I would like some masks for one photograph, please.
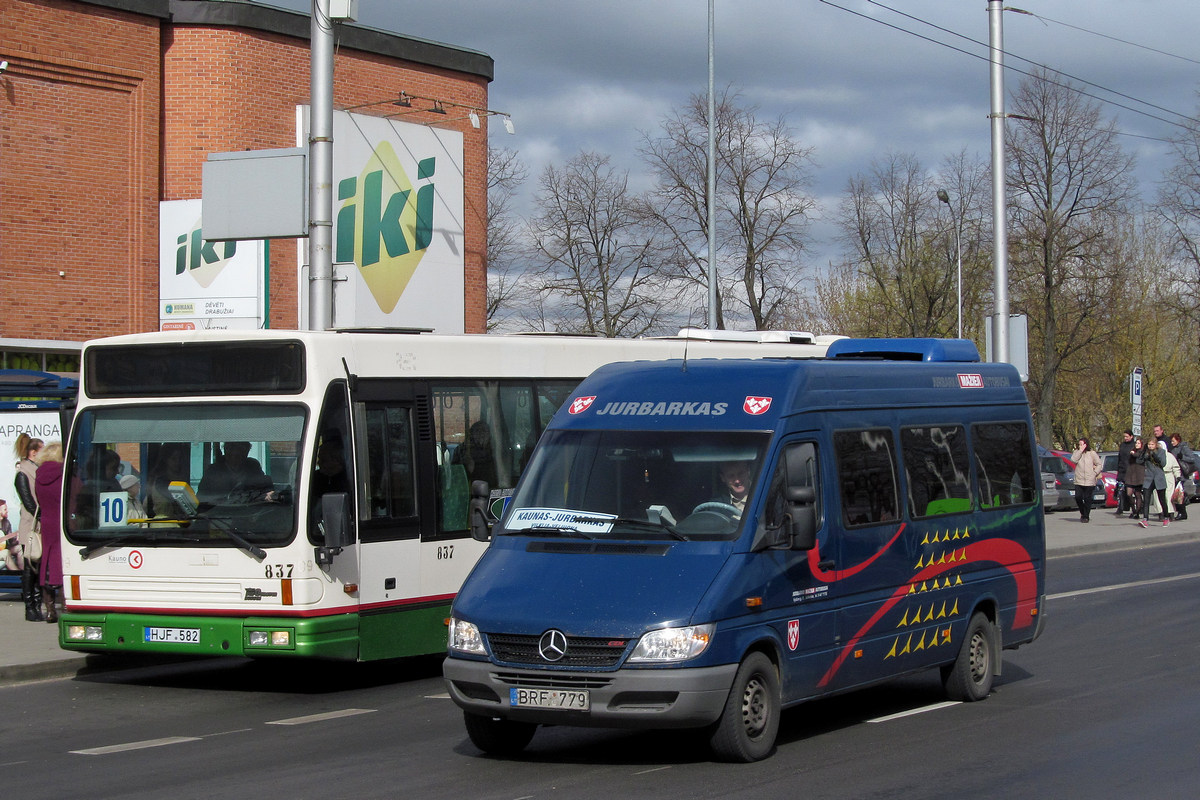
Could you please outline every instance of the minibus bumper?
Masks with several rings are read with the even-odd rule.
[[[587,727],[689,728],[711,724],[721,716],[738,664],[699,668],[624,669],[613,672],[560,672],[500,667],[492,663],[450,657],[444,662],[443,671],[450,696],[455,703],[468,712],[518,721]],[[512,702],[513,690],[523,688],[588,693],[588,711],[517,707]]]

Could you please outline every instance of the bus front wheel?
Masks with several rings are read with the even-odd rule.
[[[960,650],[954,663],[942,667],[942,679],[947,696],[952,700],[967,702],[982,700],[990,693],[996,668],[996,660],[999,656],[995,649],[996,636],[993,623],[984,613],[976,612],[970,619]]]
[[[734,762],[751,762],[761,760],[770,754],[774,747],[778,729],[781,707],[780,679],[775,665],[764,653],[754,651],[739,666],[721,716],[710,733],[710,749],[719,760]]]
[[[530,742],[537,728],[536,723],[520,722],[485,716],[464,712],[464,722],[470,740],[480,750],[490,755],[511,756],[520,753]]]

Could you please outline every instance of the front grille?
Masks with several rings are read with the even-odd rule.
[[[493,677],[510,686],[529,688],[553,688],[579,690],[584,689],[595,690],[604,688],[611,683],[611,679],[596,674],[578,674],[572,675],[548,674],[543,677],[536,674],[508,672],[496,672]]]
[[[542,658],[538,650],[540,635],[487,634],[491,650],[496,660],[503,662],[559,667],[581,667],[596,668],[613,667],[618,663],[625,651],[629,640],[580,637],[568,637],[565,655],[559,661],[549,662]]]

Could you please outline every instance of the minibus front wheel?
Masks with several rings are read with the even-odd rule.
[[[721,716],[713,728],[710,737],[710,749],[719,760],[734,762],[751,762],[761,760],[771,753],[775,745],[781,708],[781,694],[778,670],[772,661],[763,652],[751,652],[739,667]]]
[[[535,723],[522,722],[464,712],[464,722],[470,740],[478,748],[489,755],[510,756],[520,753],[530,742],[537,728]]]
[[[994,624],[983,612],[975,612],[970,620],[960,650],[954,663],[942,667],[943,682],[946,693],[951,700],[966,702],[981,700],[987,697],[991,690],[997,665],[998,651],[996,647],[997,638]]]

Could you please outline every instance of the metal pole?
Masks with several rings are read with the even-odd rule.
[[[995,310],[992,324],[994,362],[1009,362],[1008,322],[1009,318],[1007,222],[1006,215],[1005,133],[1002,18],[1003,6],[1002,0],[988,0],[990,40],[991,142],[992,158],[994,246],[993,245]]]
[[[310,30],[310,100],[308,178],[309,182],[309,225],[308,248],[309,277],[308,329],[325,330],[332,326],[332,229],[333,133],[333,35],[330,14],[330,0],[313,0]]]
[[[961,340],[963,337],[962,322],[963,318],[962,299],[962,262],[961,245],[962,219],[960,214],[956,234],[956,253],[957,275],[957,337]]]
[[[709,0],[708,7],[708,138],[707,205],[708,247],[707,269],[709,296],[708,326],[711,331],[717,329],[717,297],[716,244],[716,214],[715,205],[716,183],[716,133],[714,80],[715,0]]]

